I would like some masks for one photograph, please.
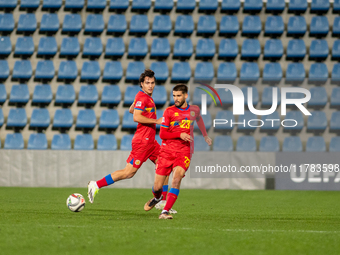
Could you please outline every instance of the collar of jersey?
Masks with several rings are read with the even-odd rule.
[[[180,109],[182,111],[188,110],[190,106],[189,103],[187,107],[187,108],[184,109],[176,106],[176,108]]]
[[[141,89],[140,88],[140,92],[142,92],[146,95],[149,96],[152,100],[153,98],[151,96],[146,93]]]

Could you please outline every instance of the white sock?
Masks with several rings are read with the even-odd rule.
[[[162,213],[169,212],[166,210],[162,210]]]

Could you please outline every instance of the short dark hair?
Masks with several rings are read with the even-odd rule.
[[[141,83],[144,82],[145,78],[145,77],[154,78],[154,79],[156,83],[155,73],[150,69],[145,69],[143,73],[140,75],[139,82],[140,87],[141,87]]]
[[[183,94],[187,94],[188,92],[188,88],[186,84],[177,84],[173,89],[173,91],[182,91]]]

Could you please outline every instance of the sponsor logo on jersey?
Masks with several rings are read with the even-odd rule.
[[[175,112],[174,116],[177,117],[175,116],[179,116],[178,112]]]

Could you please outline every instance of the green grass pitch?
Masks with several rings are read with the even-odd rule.
[[[101,189],[93,205],[86,200],[86,207],[82,212],[74,213],[67,209],[66,198],[73,193],[80,193],[85,196],[88,191],[84,188],[16,188],[0,187],[0,254],[7,254],[166,254],[286,254],[340,254],[340,192],[294,191],[279,191],[201,190],[182,190],[174,207],[178,211],[173,220],[158,220],[159,211],[155,209],[147,213],[143,209],[144,203],[151,198],[151,191],[146,189]]]

